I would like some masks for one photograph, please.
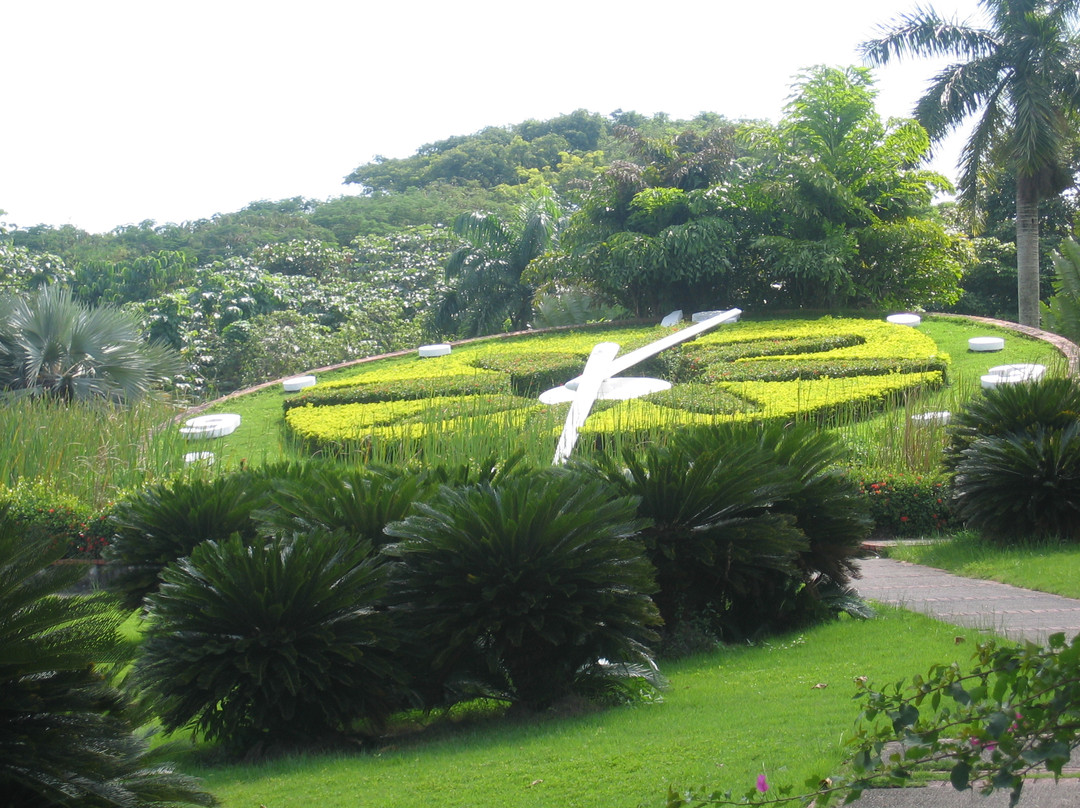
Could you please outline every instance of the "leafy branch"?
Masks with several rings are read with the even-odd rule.
[[[1044,769],[1058,778],[1080,742],[1080,636],[1067,643],[1064,633],[1052,635],[1045,647],[1030,643],[999,647],[993,640],[977,645],[973,668],[965,673],[957,663],[936,665],[926,674],[878,688],[860,676],[855,683],[862,707],[844,774],[810,779],[801,794],[788,784],[771,793],[764,775],[760,775],[755,786],[739,796],[730,791],[702,794],[669,790],[667,808],[756,804],[825,806],[842,797],[845,804],[857,799],[865,788],[907,785],[914,770],[952,761],[948,779],[956,790],[978,789],[983,796],[1001,788],[1010,790],[1010,807],[1018,803],[1026,776]]]

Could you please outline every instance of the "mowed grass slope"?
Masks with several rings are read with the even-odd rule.
[[[505,806],[528,808],[662,805],[669,786],[748,790],[763,770],[775,786],[791,783],[801,788],[807,777],[829,774],[839,765],[857,713],[852,680],[861,675],[884,684],[927,670],[933,663],[959,661],[965,665],[978,635],[904,612],[888,610],[875,620],[863,622],[846,619],[755,646],[739,646],[662,666],[671,683],[661,702],[569,715],[481,720],[394,739],[375,750],[352,754],[306,755],[255,765],[228,765],[194,769],[228,808],[285,808],[318,804],[321,808],[467,806]],[[184,765],[192,771],[198,757]]]

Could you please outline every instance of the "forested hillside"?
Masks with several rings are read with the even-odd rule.
[[[178,348],[185,362],[177,387],[194,399],[313,367],[434,340],[623,314],[654,317],[674,308],[814,309],[955,308],[995,316],[1015,310],[1015,251],[1010,249],[1008,196],[989,215],[979,240],[970,239],[949,205],[934,205],[948,181],[921,168],[930,146],[926,131],[912,120],[881,121],[875,109],[873,82],[867,70],[814,68],[799,76],[781,122],[730,121],[710,112],[687,121],[619,112],[606,116],[580,110],[545,121],[531,120],[426,144],[406,159],[378,159],[358,167],[345,179],[352,193],[324,201],[299,198],[253,202],[243,209],[192,222],[127,225],[101,235],[47,223],[0,234],[0,286],[17,293],[45,283],[65,283],[83,303],[120,305],[141,315],[148,336]],[[1073,204],[1046,205],[1043,228],[1047,254],[1071,228]]]

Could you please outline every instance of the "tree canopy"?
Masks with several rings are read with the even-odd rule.
[[[974,114],[978,118],[963,151],[959,187],[961,202],[972,209],[978,209],[981,189],[995,173],[1012,172],[1015,177],[1019,322],[1032,326],[1039,325],[1039,202],[1071,185],[1074,166],[1069,160],[1070,144],[1075,141],[1077,114],[1080,109],[1080,47],[1075,26],[1080,0],[982,0],[988,19],[986,28],[943,18],[931,9],[920,9],[883,28],[882,36],[862,44],[863,52],[869,62],[882,65],[905,56],[950,56],[959,60],[940,71],[916,106],[915,114],[935,142]]]

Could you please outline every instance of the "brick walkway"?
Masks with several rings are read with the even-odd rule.
[[[1080,601],[983,580],[965,578],[935,569],[884,558],[870,558],[861,562],[863,577],[854,583],[865,598],[919,612],[956,625],[997,633],[1019,641],[1026,639],[1041,643],[1052,633],[1063,631],[1070,639],[1080,633]],[[919,788],[869,790],[853,804],[858,808],[997,808],[1009,805],[1008,793],[1000,791],[985,798],[972,791],[958,792],[945,783]],[[1052,780],[1036,780],[1025,783],[1019,804],[1021,808],[1080,808],[1080,780],[1069,778],[1055,785]]]
[[[862,561],[863,578],[854,582],[863,597],[923,613],[956,625],[999,633],[1011,639],[1044,643],[1051,634],[1063,631],[1070,640],[1080,633],[1080,600],[1027,590],[995,582],[957,576],[935,569],[884,558],[871,558]]]

